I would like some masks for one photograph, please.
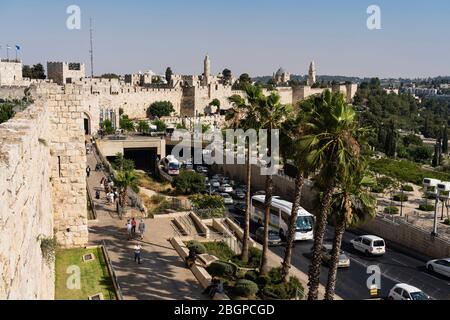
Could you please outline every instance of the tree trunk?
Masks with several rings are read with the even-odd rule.
[[[333,243],[329,268],[328,279],[327,283],[325,296],[325,300],[333,300],[334,296],[336,281],[337,272],[342,240],[346,228],[345,223],[345,217],[339,218],[335,227],[335,233]]]
[[[260,268],[261,275],[267,274],[269,271],[268,261],[267,257],[268,253],[268,235],[270,218],[271,200],[272,202],[273,183],[272,176],[268,175],[266,178],[265,194],[264,213],[264,228],[263,249]]]
[[[304,175],[300,168],[296,177],[295,185],[295,189],[294,200],[291,212],[288,223],[288,227],[285,252],[284,257],[282,264],[282,278],[283,282],[287,282],[289,271],[291,264],[292,248],[295,240],[295,236],[297,225],[297,221],[298,211],[300,207],[301,197],[302,190],[304,182]]]
[[[251,211],[250,213],[251,203],[251,172],[252,168],[250,160],[251,158],[251,149],[249,144],[247,154],[247,175],[246,180],[247,178],[246,208],[244,222],[243,238],[242,247],[241,260],[243,263],[247,263],[249,258],[249,254],[248,252],[249,248],[250,222],[250,217]]]
[[[323,239],[325,234],[327,223],[327,218],[331,202],[331,198],[334,190],[334,184],[332,181],[327,187],[322,200],[319,215],[317,216],[315,229],[313,250],[312,257],[312,261],[309,270],[309,283],[308,300],[318,300],[318,290],[320,282],[320,276],[322,260],[322,251]],[[333,180],[335,179],[331,178]]]

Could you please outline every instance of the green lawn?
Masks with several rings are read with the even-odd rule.
[[[116,297],[113,285],[101,248],[97,248],[87,249],[81,248],[79,249],[65,249],[57,250],[56,255],[56,273],[55,296],[56,300],[87,300],[89,296],[102,292],[104,300],[115,300]],[[80,268],[81,287],[79,290],[75,289],[69,289],[66,284],[68,278],[73,275],[67,272],[68,268],[75,265]],[[83,262],[82,256],[89,253],[93,253],[95,257],[94,261]]]

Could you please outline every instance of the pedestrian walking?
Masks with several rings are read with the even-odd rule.
[[[90,170],[91,172],[90,166],[87,166],[86,171],[87,177],[91,176],[90,175]]]
[[[138,227],[140,235],[141,240],[145,239],[144,238],[144,234],[146,229],[146,227],[145,223],[143,219],[141,219]]]
[[[137,260],[138,264],[141,264],[141,254],[142,248],[140,244],[138,243],[136,243],[134,247],[134,259],[135,263]]]
[[[109,202],[112,204],[114,204],[114,194],[115,193],[111,192],[109,194]]]
[[[131,222],[132,226],[132,235],[134,236],[136,232],[136,227],[137,223],[134,217],[133,217]]]
[[[128,240],[131,240],[132,238],[132,227],[131,222],[132,221],[128,220],[126,225],[128,237]]]

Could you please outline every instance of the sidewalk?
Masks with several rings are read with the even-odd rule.
[[[120,220],[115,210],[115,206],[106,204],[105,193],[102,191],[99,201],[93,197],[93,201],[97,215],[97,220],[89,221],[89,245],[105,245],[115,272],[124,300],[131,300],[179,300],[206,299],[201,293],[203,290],[190,270],[186,268],[184,263],[167,240],[174,234],[170,219],[146,219],[146,233],[143,241],[139,241],[142,247],[142,264],[134,263],[133,248],[136,241],[128,241],[125,227],[126,219]],[[95,196],[95,190],[100,189],[100,181],[104,173],[95,171],[96,158],[92,152],[87,157],[89,166],[92,170],[90,175],[87,179],[91,194]],[[140,220],[140,211],[132,211],[131,215]]]

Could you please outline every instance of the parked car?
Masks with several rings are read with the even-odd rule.
[[[394,286],[390,291],[388,297],[389,300],[431,300],[431,298],[421,290],[417,288],[407,284],[403,283],[399,283]]]
[[[282,241],[282,240],[278,232],[271,230],[269,230],[268,233],[268,242],[269,246],[274,246],[281,245]],[[264,240],[264,227],[260,227],[256,230],[255,235],[255,237],[258,242],[262,243]]]
[[[211,178],[210,183],[213,188],[219,188],[220,186],[220,182],[216,180],[212,179]]]
[[[237,214],[244,215],[246,210],[246,204],[241,202],[234,204],[234,212]]]
[[[372,235],[364,235],[352,240],[351,241],[354,249],[364,253],[367,256],[371,255],[376,256],[384,255],[386,251],[385,242],[382,238]]]
[[[430,272],[434,272],[443,275],[447,277],[450,277],[450,258],[445,258],[447,259],[437,259],[429,261],[426,263],[426,267]]]
[[[232,205],[234,202],[231,196],[227,193],[220,193],[221,197],[222,196],[224,200],[224,204],[227,205]]]
[[[259,195],[265,195],[265,191],[264,190],[261,190],[257,191],[253,194],[254,196]]]
[[[246,195],[245,191],[241,189],[236,189],[232,194],[233,198],[243,200],[241,199],[245,199]]]
[[[223,192],[227,193],[231,193],[233,192],[233,188],[228,184],[222,184],[219,188],[220,191]]]

